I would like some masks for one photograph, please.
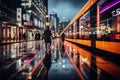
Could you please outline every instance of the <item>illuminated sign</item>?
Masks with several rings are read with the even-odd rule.
[[[22,16],[21,18],[22,13],[22,9],[21,8],[17,8],[17,21],[21,21],[22,19],[21,20]]]
[[[31,21],[27,21],[23,23],[25,24],[23,25],[28,26],[32,26],[32,22]]]
[[[120,3],[120,0],[112,0],[114,1],[110,3],[101,9],[100,14],[101,14],[107,10],[113,7],[119,3]]]
[[[115,39],[119,39],[120,41],[120,34],[116,34],[115,37]]]
[[[120,15],[120,8],[117,9],[113,11],[112,12],[112,16],[114,17]]]

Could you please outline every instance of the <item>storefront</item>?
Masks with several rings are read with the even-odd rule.
[[[15,24],[5,23],[3,24],[2,25],[2,42],[13,42],[17,41],[22,40],[22,36],[23,28],[21,27],[19,27]]]
[[[99,28],[98,33],[99,31],[98,35],[100,36],[97,36],[97,39],[108,41],[120,41],[120,8],[119,4],[120,6],[120,1],[119,0],[115,0],[111,1],[107,0],[102,3],[103,4],[98,5],[98,9],[97,7],[98,11],[97,15],[98,13],[99,17],[98,15],[98,22],[96,23],[100,24],[98,26]]]
[[[90,38],[89,34],[90,36],[90,30],[91,26],[90,21],[90,11],[87,11],[84,15],[79,18],[79,37],[82,39],[89,39]]]

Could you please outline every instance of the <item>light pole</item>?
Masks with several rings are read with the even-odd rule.
[[[46,17],[46,21],[45,26],[48,27],[50,26],[50,22],[48,21],[49,15],[47,13]]]

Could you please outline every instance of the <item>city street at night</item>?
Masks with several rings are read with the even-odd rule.
[[[120,80],[120,0],[0,0],[0,80]]]

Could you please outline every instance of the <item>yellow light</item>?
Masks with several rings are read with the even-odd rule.
[[[50,24],[49,22],[46,22],[46,25],[47,27],[51,25]]]

